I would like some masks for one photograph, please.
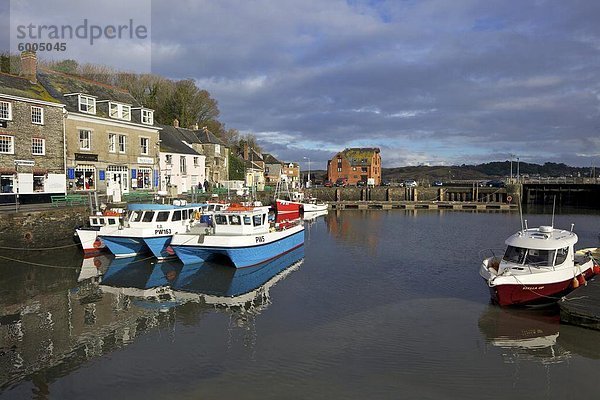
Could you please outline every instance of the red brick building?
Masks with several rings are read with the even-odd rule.
[[[328,161],[328,178],[333,182],[340,178],[346,178],[349,185],[356,185],[358,181],[368,182],[368,178],[373,178],[375,185],[381,185],[381,157],[379,148],[347,148],[335,155],[332,159]]]

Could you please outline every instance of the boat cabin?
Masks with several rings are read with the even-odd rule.
[[[530,267],[542,268],[545,267],[557,267],[562,265],[569,261],[573,266],[574,258],[574,245],[578,239],[576,234],[570,231],[555,229],[549,226],[541,226],[538,228],[527,229],[518,232],[507,239],[506,242],[507,248],[500,264],[500,269],[508,268],[515,269]]]
[[[89,224],[91,228],[99,228],[105,226],[119,226],[121,222],[121,215],[96,215],[89,217]]]
[[[244,210],[227,210],[214,214],[214,235],[250,235],[268,233],[270,228],[269,213],[269,207],[248,207]]]
[[[179,206],[171,205],[149,204],[145,204],[140,206],[134,205],[130,206],[127,221],[130,227],[139,227],[141,228],[156,224],[175,224],[179,223],[183,225],[188,224],[190,220],[196,220],[200,218],[202,208],[205,204],[187,204]]]

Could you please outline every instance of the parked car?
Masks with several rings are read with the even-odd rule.
[[[366,182],[361,180],[362,181],[358,181],[356,184],[357,187],[362,187],[366,186]]]
[[[437,180],[433,182],[433,186],[443,186],[443,182],[438,180]]]
[[[335,183],[335,186],[338,187],[344,187],[348,185],[348,179],[346,178],[338,178]]]
[[[486,184],[487,187],[493,187],[500,188],[505,187],[505,183],[503,181],[499,180],[490,180],[492,181],[488,181]]]
[[[323,185],[325,187],[333,187],[333,182],[330,180],[326,180]]]
[[[418,185],[416,181],[414,180],[409,179],[404,181],[404,186],[407,187],[417,187]]]

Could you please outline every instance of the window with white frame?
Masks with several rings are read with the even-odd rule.
[[[0,119],[3,120],[12,120],[12,103],[4,101],[0,101]]]
[[[152,125],[153,125],[153,112],[152,110],[142,109],[141,112],[141,121],[143,124]]]
[[[125,153],[127,149],[127,136],[125,135],[118,135],[118,151],[121,153]]]
[[[194,167],[198,167],[199,165],[199,157],[194,157],[193,159],[193,163]]]
[[[79,144],[80,150],[91,150],[91,130],[81,129],[79,131]]]
[[[76,190],[95,190],[95,174],[96,170],[94,166],[88,165],[80,165],[75,168],[75,179],[76,177],[75,186]]]
[[[44,192],[45,182],[46,179],[45,174],[35,173],[34,172],[33,179],[33,188],[34,192]]]
[[[180,172],[182,175],[186,175],[187,174],[186,157],[184,156],[180,156]]]
[[[116,153],[117,139],[117,135],[112,133],[109,133],[108,136],[108,151],[112,153]]]
[[[94,97],[82,95],[79,95],[79,111],[86,113],[93,114],[97,113],[96,112],[96,100]]]
[[[127,121],[131,120],[131,106],[125,104],[115,103],[109,102],[109,114],[111,118],[122,119]]]
[[[168,165],[172,165],[172,155],[168,154],[165,156],[166,164]]]
[[[220,154],[220,146],[219,144],[215,144],[215,154]]]
[[[4,174],[0,176],[0,187],[1,193],[14,193],[14,175]]]
[[[137,171],[137,188],[140,189],[151,189],[152,187],[152,170],[149,168],[139,168]]]
[[[43,125],[44,123],[44,115],[43,111],[44,111],[42,107],[35,106],[31,106],[31,120],[33,124]]]
[[[3,154],[14,154],[14,136],[0,135],[0,153]]]
[[[41,138],[32,138],[32,155],[45,155],[45,139]]]
[[[140,140],[140,154],[144,155],[148,155],[149,153],[149,138],[141,137]]]

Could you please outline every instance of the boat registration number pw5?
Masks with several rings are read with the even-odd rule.
[[[265,241],[265,240],[264,236],[257,236],[256,238],[255,236],[256,243],[264,243]]]
[[[163,234],[167,235],[171,235],[172,233],[171,229],[166,228],[164,229],[155,229],[155,235],[163,235]]]

